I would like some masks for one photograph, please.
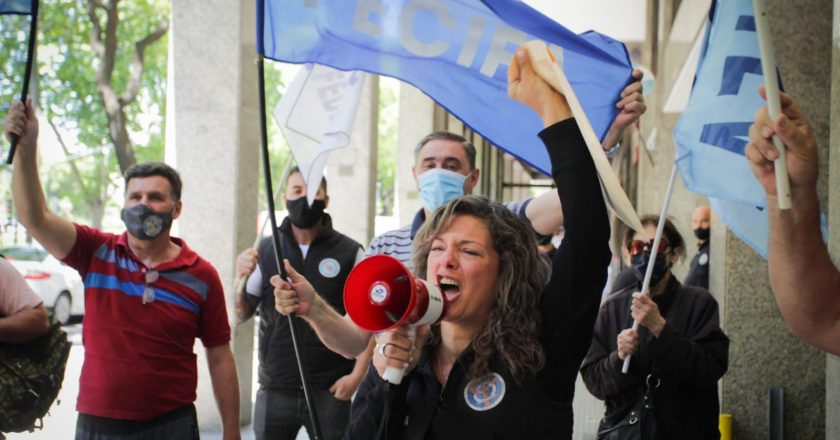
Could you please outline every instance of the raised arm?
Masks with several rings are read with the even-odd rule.
[[[349,359],[356,358],[368,345],[371,335],[354,324],[348,316],[342,316],[318,295],[310,283],[290,265],[288,261],[284,260],[289,282],[283,280],[278,276],[272,277],[271,283],[275,288],[275,306],[277,311],[284,315],[293,313],[307,321],[316,333],[323,344],[331,350]]]
[[[38,120],[30,99],[25,105],[18,101],[13,101],[5,122],[5,132],[8,139],[18,135],[18,146],[15,156],[12,185],[15,207],[20,221],[29,233],[49,252],[58,259],[62,259],[68,255],[76,241],[76,230],[72,223],[56,215],[48,209],[38,173],[37,160],[37,152]]]
[[[543,342],[547,363],[545,371],[556,378],[556,390],[548,391],[562,399],[570,398],[574,391],[574,383],[580,363],[588,350],[600,300],[600,293],[606,280],[606,268],[610,258],[608,243],[610,231],[607,213],[594,163],[563,95],[557,92],[535,73],[524,50],[520,49],[509,69],[509,94],[539,114],[546,129],[539,134],[547,148],[552,163],[552,173],[562,207],[566,232],[561,247],[554,256],[552,276],[544,291],[541,301]]]
[[[797,102],[789,95],[781,93],[782,113],[771,121],[765,106],[756,113],[755,122],[750,128],[750,142],[746,149],[746,156],[755,175],[764,188],[767,200],[770,231],[768,271],[772,289],[783,317],[795,335],[807,343],[835,354],[840,354],[840,273],[832,263],[820,231],[820,213],[816,187],[819,168],[815,139],[805,115]],[[791,209],[779,211],[773,162],[779,155],[771,140],[773,134],[777,134],[787,147],[787,166],[790,179]],[[759,93],[766,99],[766,93],[762,85]]]
[[[603,141],[602,146],[604,150],[609,150],[619,142],[625,129],[639,119],[642,114],[646,111],[646,105],[643,98],[641,81],[643,77],[643,73],[636,68],[632,73],[633,81],[622,90],[619,101],[615,104],[620,111],[614,120]]]

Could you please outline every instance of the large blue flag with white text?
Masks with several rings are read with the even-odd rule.
[[[562,65],[597,135],[603,138],[617,112],[616,103],[622,90],[630,81],[631,66],[624,44],[597,33],[575,34],[518,0],[282,0],[258,0],[258,52],[273,60],[296,63],[314,62],[345,70],[361,70],[394,77],[417,87],[488,140],[547,174],[550,170],[548,155],[536,135],[543,127],[539,117],[523,105],[508,98],[506,78],[508,64],[518,46],[531,39],[541,39],[547,43]]]
[[[752,4],[750,0],[725,0],[713,3],[709,16],[709,23],[689,102],[673,132],[677,153],[676,162],[682,179],[688,189],[709,197],[713,208],[729,229],[766,258],[769,234],[764,191],[753,175],[744,156],[749,127],[758,108],[765,104],[758,93],[758,86],[764,83]]]

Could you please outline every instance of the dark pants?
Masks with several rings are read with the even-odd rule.
[[[305,426],[310,438],[313,438],[307,407],[303,390],[279,390],[260,387],[257,393],[255,406],[254,427],[257,440],[294,440],[301,426]],[[316,409],[322,440],[328,440],[341,439],[349,422],[350,409],[351,405],[350,401],[342,401],[335,399],[329,390],[312,390],[312,398]]]
[[[147,421],[137,421],[112,419],[83,414],[78,415],[75,436],[75,440],[157,440],[161,439],[174,440],[199,440],[199,434],[195,406],[189,405]]]

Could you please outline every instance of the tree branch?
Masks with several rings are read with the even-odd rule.
[[[131,70],[131,74],[127,84],[126,89],[120,100],[120,104],[124,107],[132,103],[136,98],[140,88],[140,84],[144,68],[144,54],[147,47],[162,38],[167,32],[169,28],[169,20],[163,20],[153,32],[135,43],[135,51]]]
[[[91,35],[91,45],[94,52],[99,59],[104,55],[104,46],[102,40],[102,35],[103,33],[101,24],[96,9],[100,8],[107,11],[106,7],[103,4],[96,0],[88,0],[87,14],[92,24],[93,29]]]

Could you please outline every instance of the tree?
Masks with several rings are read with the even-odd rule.
[[[41,127],[42,136],[54,130],[69,160],[42,167],[41,171],[50,206],[73,219],[83,219],[95,226],[101,226],[104,213],[119,185],[122,171],[137,161],[163,160],[166,73],[169,3],[164,0],[136,0],[131,2],[86,0],[53,0],[41,4],[39,22],[37,87],[33,87],[42,114],[49,122]],[[4,114],[9,100],[19,94],[28,25],[18,17],[3,17],[0,30],[0,90],[3,100],[0,109]]]
[[[139,39],[132,39],[134,48],[127,78],[121,78],[115,73],[118,59],[117,53],[119,40],[118,31],[120,24],[120,16],[118,8],[120,0],[109,0],[105,3],[95,0],[87,0],[87,14],[92,25],[91,46],[99,64],[96,73],[96,89],[102,103],[108,122],[108,132],[115,149],[120,169],[123,173],[136,162],[134,150],[128,131],[126,108],[136,101],[139,92],[145,66],[144,56],[148,47],[159,40],[168,32],[169,18],[142,17],[149,22],[157,22],[156,26]],[[124,82],[121,93],[118,92],[118,83],[120,79]]]

